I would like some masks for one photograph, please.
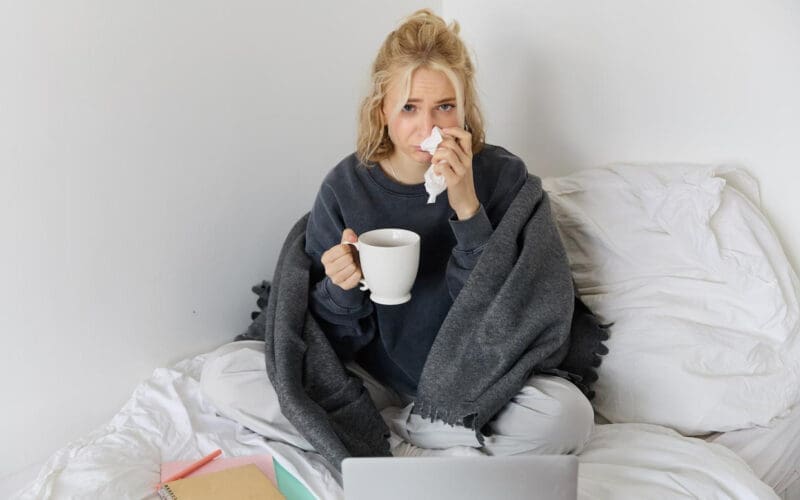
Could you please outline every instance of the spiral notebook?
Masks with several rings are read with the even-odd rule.
[[[217,500],[221,499],[232,500],[284,500],[285,498],[268,477],[254,464],[245,465],[209,473],[172,481],[162,486],[157,492],[162,500]]]
[[[293,500],[316,500],[317,496],[311,493],[307,486],[293,475],[297,472],[290,472],[269,454],[260,454],[245,456],[230,456],[220,457],[203,466],[185,477],[193,477],[248,464],[254,464],[266,475],[284,496]],[[195,462],[195,460],[182,460],[162,463],[161,468],[160,480],[162,483]]]

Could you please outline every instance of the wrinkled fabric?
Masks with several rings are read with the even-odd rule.
[[[566,247],[575,280],[583,300],[599,316],[614,321],[614,334],[607,344],[612,353],[603,360],[595,403],[597,411],[613,422],[643,422],[668,426],[688,436],[769,425],[769,421],[800,401],[800,283],[768,221],[759,208],[757,184],[744,170],[732,167],[684,164],[616,164],[543,180],[551,200],[556,223]]]
[[[687,438],[668,428],[646,424],[610,424],[596,426],[592,437],[579,458],[578,498],[582,500],[597,499],[631,500],[650,499],[741,499],[778,500],[778,495],[754,474],[743,460],[727,448],[694,438]]]

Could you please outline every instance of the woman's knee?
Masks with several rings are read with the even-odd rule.
[[[553,408],[553,418],[547,420],[552,424],[550,430],[553,437],[553,445],[562,447],[561,453],[576,454],[582,450],[592,433],[594,426],[594,413],[590,402],[576,386],[567,380],[559,377],[551,376],[539,376],[534,382],[536,388],[546,394],[551,398],[550,404]]]
[[[576,454],[580,452],[589,438],[594,427],[594,414],[590,402],[576,386],[563,378],[551,376],[533,376],[492,423],[492,430],[496,433],[507,436],[513,436],[518,443],[520,453],[532,452],[543,454]],[[498,439],[498,443],[504,440]]]

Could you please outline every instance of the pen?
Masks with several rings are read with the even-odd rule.
[[[216,458],[222,453],[221,449],[217,449],[211,453],[195,462],[164,480],[157,485],[155,489],[160,489],[164,484],[184,477],[190,474]]]

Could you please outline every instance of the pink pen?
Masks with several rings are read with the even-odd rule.
[[[160,489],[164,484],[184,477],[192,473],[216,458],[222,453],[221,449],[218,449],[195,462],[161,482],[156,487],[156,489]]]

